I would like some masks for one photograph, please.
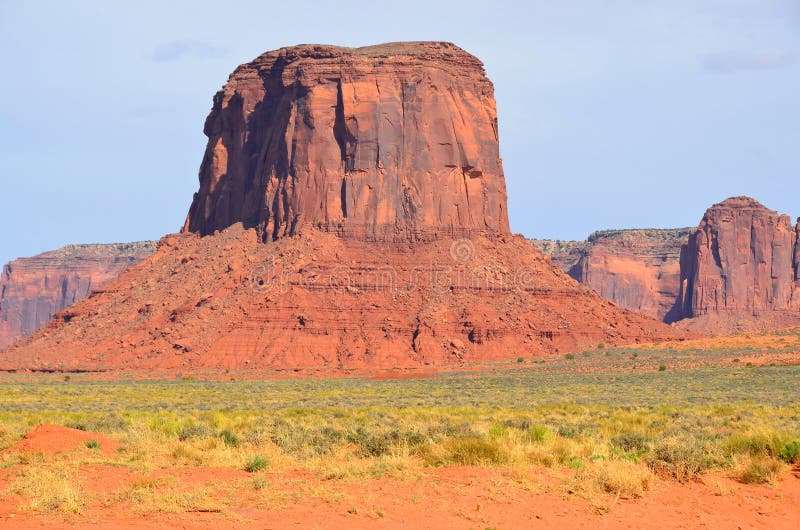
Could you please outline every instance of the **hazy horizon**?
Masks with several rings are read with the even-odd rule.
[[[197,173],[206,143],[201,129],[214,95],[235,67],[266,51],[304,42],[357,46],[407,40],[451,40],[483,61],[495,86],[512,230],[532,238],[582,240],[598,229],[695,227],[708,207],[731,196],[748,195],[794,219],[800,212],[792,196],[800,171],[797,87],[800,83],[800,4],[791,0],[740,0],[676,1],[663,6],[646,6],[636,0],[531,2],[521,6],[511,2],[411,2],[389,6],[344,1],[331,6],[305,6],[299,13],[293,4],[245,2],[221,5],[205,1],[114,5],[96,1],[23,3],[0,0],[0,59],[7,77],[0,90],[6,104],[0,107],[0,158],[5,164],[0,263],[74,243],[109,243],[156,239],[180,228],[198,184]]]

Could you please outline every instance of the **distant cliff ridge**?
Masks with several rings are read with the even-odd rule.
[[[117,277],[122,271],[151,255],[156,249],[156,242],[147,241],[132,243],[110,244],[88,244],[70,245],[31,257],[14,260],[4,266],[0,280],[0,350],[20,338],[27,336],[48,323],[53,316],[106,282]]]
[[[697,228],[668,229],[610,230],[595,232],[585,242],[532,240],[532,244],[572,277],[623,307],[653,316],[686,329],[708,333],[722,333],[800,325],[800,219],[794,226],[790,217],[771,210],[750,197],[732,197],[709,208]]]
[[[664,320],[672,309],[680,291],[680,259],[681,247],[694,229],[682,228],[678,229],[646,229],[608,230],[593,232],[585,242],[532,240],[532,244],[546,255],[550,256],[553,262],[575,279],[597,291],[602,296],[613,301],[622,307]]]

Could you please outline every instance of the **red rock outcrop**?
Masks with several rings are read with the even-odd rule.
[[[618,308],[529,251],[531,247],[520,235],[393,244],[362,241],[313,230],[264,245],[255,231],[236,225],[216,235],[200,238],[185,234],[164,237],[156,254],[57,316],[49,326],[0,354],[0,369],[81,370],[137,369],[180,370],[241,368],[265,370],[384,368],[446,365],[544,355],[588,347],[680,338],[686,334],[644,316]]]
[[[406,43],[351,49],[323,46],[302,46],[271,52],[238,69],[217,97],[205,128],[210,140],[200,171],[200,189],[193,202],[183,233],[162,238],[157,253],[56,317],[48,327],[0,354],[0,368],[46,370],[248,368],[252,369],[375,368],[442,365],[554,353],[604,343],[610,345],[685,337],[685,333],[612,304],[552,266],[520,236],[509,235],[502,164],[499,158],[492,87],[476,58],[447,43]]]
[[[679,229],[648,229],[608,230],[593,233],[586,242],[576,242],[532,240],[532,244],[572,277],[596,291],[602,296],[625,308],[668,322],[676,320],[673,309],[680,290],[680,249],[694,229]]]
[[[797,281],[798,227],[793,226],[789,217],[768,209],[750,197],[733,197],[715,205],[707,210],[696,232],[690,238],[681,256],[681,291],[678,303],[684,320],[679,325],[687,328],[718,333],[732,331],[781,327],[800,323],[800,285]]]
[[[269,52],[237,68],[214,98],[214,108],[204,124],[209,140],[200,171],[200,183],[183,230],[207,235],[238,222],[256,229],[264,240],[290,235],[310,226],[344,235],[376,240],[425,239],[442,234],[462,236],[485,230],[509,234],[505,183],[499,153],[496,110],[492,86],[479,60],[451,43],[417,42],[350,48],[320,45],[301,45]]]
[[[156,250],[156,242],[141,242],[128,244],[86,245],[70,245],[57,250],[43,253],[33,257],[17,259],[5,265],[0,278],[0,349],[46,325],[55,314],[88,295],[92,291],[117,276],[128,267],[137,263],[149,256]]]

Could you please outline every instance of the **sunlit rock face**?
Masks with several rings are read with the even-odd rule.
[[[209,140],[200,171],[200,183],[183,230],[207,235],[238,222],[256,228],[264,241],[290,235],[310,226],[341,235],[370,240],[430,239],[445,235],[465,235],[483,231],[509,233],[505,184],[499,151],[496,109],[492,85],[478,59],[451,43],[411,42],[352,48],[318,45],[301,45],[269,52],[237,68],[217,96],[204,128]]]

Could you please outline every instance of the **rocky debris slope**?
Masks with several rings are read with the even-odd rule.
[[[800,285],[798,281],[800,221],[793,227],[790,217],[771,210],[750,197],[733,197],[715,205],[707,210],[698,228],[690,237],[681,257],[681,290],[678,303],[682,317],[688,319],[678,324],[687,328],[716,332],[771,328],[800,324]]]
[[[171,370],[245,368],[265,370],[383,368],[447,365],[550,354],[588,347],[681,338],[686,334],[642,315],[618,308],[532,253],[528,244],[520,235],[398,244],[366,242],[314,230],[264,245],[255,231],[236,225],[214,236],[173,235],[162,239],[158,253],[61,314],[45,329],[0,354],[0,369],[76,370],[139,369]]]
[[[237,68],[217,96],[204,128],[209,140],[200,171],[200,183],[183,230],[205,236],[239,221],[257,230],[264,241],[292,234],[310,226],[342,235],[374,240],[428,239],[442,234],[464,236],[484,230],[509,233],[505,184],[499,152],[496,110],[492,86],[479,60],[451,43],[417,42],[350,48],[322,45],[301,45],[269,52]]]
[[[602,296],[625,308],[666,321],[674,320],[672,310],[680,290],[680,259],[681,247],[687,240],[693,229],[683,228],[679,229],[646,229],[610,230],[595,232],[584,242],[532,240],[532,244],[572,277],[596,291]]]
[[[66,308],[117,276],[127,268],[138,263],[156,251],[156,242],[137,242],[139,243],[70,245],[57,250],[43,253],[33,257],[17,259],[5,265],[0,278],[0,350],[20,338],[30,334],[48,323],[54,314]]]

